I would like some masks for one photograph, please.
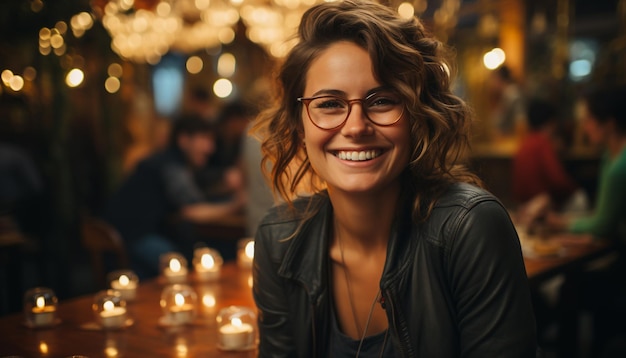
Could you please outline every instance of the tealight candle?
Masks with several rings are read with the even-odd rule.
[[[103,329],[115,329],[125,327],[127,324],[127,314],[126,301],[121,296],[120,292],[112,289],[109,290],[101,291],[95,295],[92,307],[96,323]]]
[[[219,278],[222,264],[223,264],[223,259],[216,250],[204,247],[195,250],[194,255],[194,266],[196,273],[197,279],[204,282],[209,281],[213,281]]]
[[[105,328],[116,328],[123,327],[126,322],[126,307],[116,306],[113,301],[105,301],[103,304],[103,308],[100,312],[100,321],[101,325]]]
[[[54,325],[56,320],[56,314],[57,298],[53,290],[43,287],[37,287],[29,290],[24,295],[24,306],[23,306],[26,324],[32,327],[44,327]]]
[[[136,298],[136,294],[138,282],[137,276],[131,271],[117,271],[110,274],[110,284],[111,288],[119,292],[124,300],[128,301],[132,301]]]
[[[218,347],[223,350],[246,350],[254,348],[256,341],[256,315],[253,310],[247,307],[239,306],[230,306],[220,310],[216,318],[218,326],[217,333],[218,337]]]
[[[194,316],[194,312],[193,310],[194,306],[190,303],[186,303],[184,296],[180,293],[175,293],[174,300],[175,304],[170,307],[170,322],[173,324],[185,324],[189,323],[193,320]]]
[[[254,342],[254,330],[252,325],[248,323],[243,323],[241,319],[237,317],[233,317],[230,322],[219,327],[219,343],[222,349],[231,350],[242,349],[251,346]]]
[[[188,271],[186,267],[182,265],[180,259],[174,257],[169,260],[168,266],[164,268],[163,273],[170,283],[180,283],[185,282]]]
[[[161,297],[160,304],[163,310],[163,316],[159,321],[164,325],[182,325],[192,323],[195,318],[196,311],[197,295],[193,288],[191,286],[184,284],[175,284],[164,287]]]
[[[254,256],[254,241],[250,239],[244,239],[239,242],[239,247],[237,255],[237,260],[240,267],[248,268],[252,267],[253,260]]]
[[[40,296],[36,298],[36,302],[35,307],[32,308],[32,322],[34,326],[47,326],[53,324],[55,319],[56,313],[56,308],[51,305],[46,305],[44,296]]]

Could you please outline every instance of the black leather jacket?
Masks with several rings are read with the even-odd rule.
[[[388,319],[391,340],[402,357],[534,357],[536,352],[535,322],[523,260],[517,235],[505,208],[490,194],[469,184],[455,184],[439,200],[428,220],[421,225],[411,223],[409,210],[405,210],[394,226],[388,246],[386,263],[380,283]],[[256,236],[254,269],[254,297],[259,311],[260,357],[324,357],[327,353],[329,334],[330,306],[332,302],[329,280],[329,226],[332,221],[332,207],[325,192],[311,198],[295,202],[297,213],[293,213],[282,207],[274,208],[261,223]],[[308,220],[302,216],[308,206],[320,209]],[[306,221],[299,231],[289,239],[303,221]]]

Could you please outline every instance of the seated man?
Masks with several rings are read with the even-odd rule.
[[[156,153],[141,161],[112,197],[106,210],[105,217],[120,233],[126,243],[134,270],[143,278],[152,277],[158,274],[160,254],[171,251],[179,251],[191,260],[196,239],[189,223],[201,222],[218,218],[241,210],[243,206],[243,196],[236,195],[228,200],[215,203],[208,202],[197,177],[216,147],[213,129],[210,123],[196,116],[182,116],[173,123],[169,145],[165,150]]]

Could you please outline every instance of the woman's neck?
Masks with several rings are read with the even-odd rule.
[[[358,194],[336,191],[329,188],[329,196],[333,206],[335,235],[340,235],[345,245],[364,251],[375,250],[386,247],[400,196],[400,185],[391,185],[384,190],[373,193]]]

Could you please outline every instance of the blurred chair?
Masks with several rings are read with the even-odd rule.
[[[81,229],[81,240],[84,247],[89,253],[93,273],[96,285],[100,288],[106,288],[108,285],[106,280],[106,276],[110,264],[114,264],[117,269],[130,268],[130,264],[126,249],[123,241],[117,230],[103,220],[94,217],[86,216],[82,218]],[[113,262],[109,261],[113,258]]]

